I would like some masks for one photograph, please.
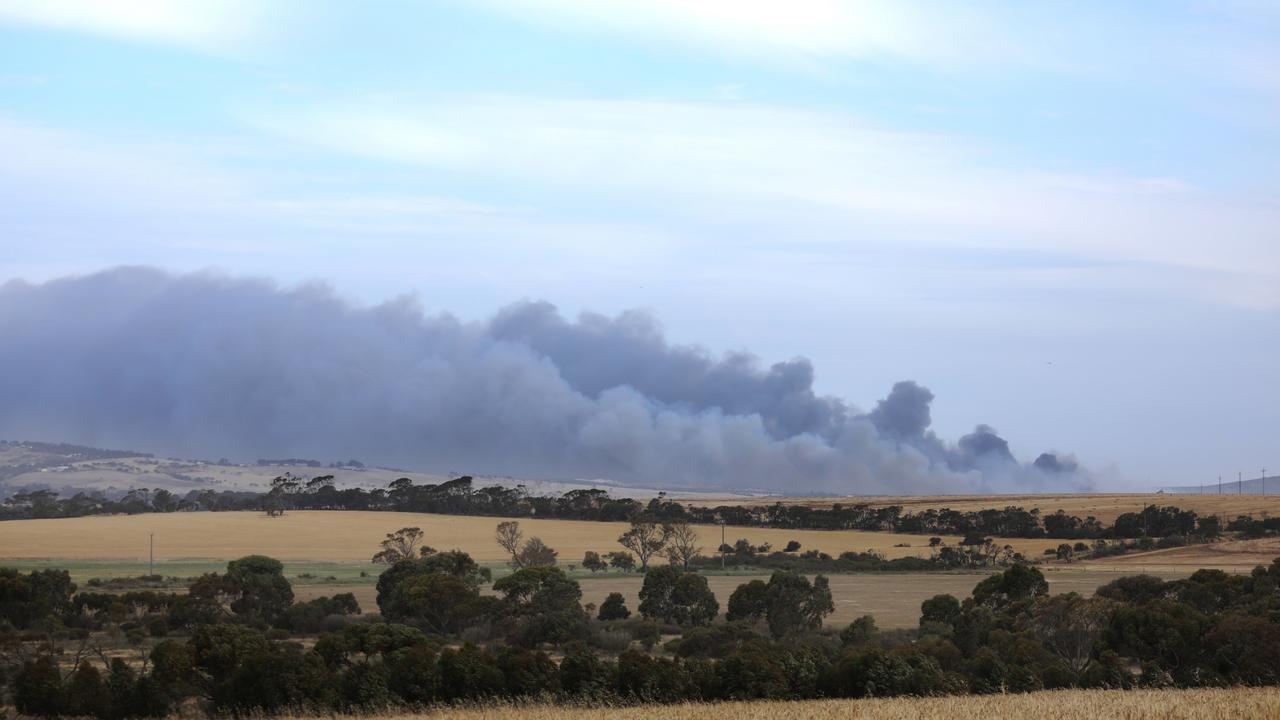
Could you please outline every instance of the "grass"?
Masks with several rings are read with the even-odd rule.
[[[1060,720],[1265,720],[1280,717],[1280,688],[1235,688],[1229,689],[1161,690],[1073,690],[1004,695],[849,700],[733,702],[614,708],[576,708],[559,705],[502,706],[474,708],[442,709],[420,714],[384,714],[369,716],[381,720],[439,719],[444,720],[704,720],[729,717],[739,720],[949,720],[960,718],[981,718],[985,720],[1023,720],[1027,718],[1052,718]]]

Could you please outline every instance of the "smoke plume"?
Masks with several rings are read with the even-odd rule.
[[[485,322],[462,322],[447,314],[428,314],[408,298],[370,307],[351,306],[320,284],[285,290],[265,281],[208,274],[174,275],[146,268],[123,268],[35,285],[14,280],[0,288],[0,437],[50,439],[192,457],[356,457],[378,464],[528,477],[589,478],[675,486],[860,494],[1066,489],[1088,481],[1074,460],[1044,453],[1032,464],[1019,464],[1005,440],[984,424],[952,445],[929,431],[932,392],[911,381],[900,382],[868,413],[813,391],[814,367],[804,358],[764,365],[754,356],[735,352],[716,358],[699,349],[669,345],[654,318],[638,312],[564,319],[550,303],[515,303]]]

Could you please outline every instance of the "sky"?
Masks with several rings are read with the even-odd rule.
[[[812,361],[814,389],[870,411],[897,381],[912,379],[933,391],[932,428],[953,438],[989,422],[1028,463],[1044,448],[1072,454],[1112,488],[1196,484],[1280,465],[1280,6],[1267,2],[925,2],[473,0],[334,2],[0,0],[0,280],[48,281],[124,265],[272,280],[285,290],[318,280],[359,308],[411,294],[424,310],[482,323],[515,301],[549,301],[564,317],[646,310],[673,345],[758,355],[766,365],[801,357]]]

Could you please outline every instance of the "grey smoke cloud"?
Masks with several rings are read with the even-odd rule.
[[[696,348],[670,345],[653,317],[637,312],[565,319],[548,303],[518,303],[481,322],[461,322],[447,313],[429,314],[408,298],[363,308],[345,302],[321,284],[284,290],[266,281],[207,274],[173,275],[147,268],[121,268],[37,285],[14,281],[0,288],[0,436],[59,440],[188,456],[253,458],[263,456],[356,457],[381,464],[515,476],[601,478],[668,485],[865,494],[1061,489],[1087,484],[1089,476],[1070,459],[1019,463],[996,432],[983,424],[952,446],[929,430],[932,393],[911,381],[900,382],[869,414],[813,391],[814,367],[803,357],[766,366],[747,353],[712,356]]]

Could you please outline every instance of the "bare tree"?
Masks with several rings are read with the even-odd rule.
[[[618,538],[618,542],[625,548],[633,552],[640,562],[642,572],[647,572],[648,563],[651,557],[663,550],[670,536],[670,526],[658,524],[649,520],[636,519],[632,521],[630,529]]]
[[[668,537],[666,552],[667,558],[672,566],[678,565],[687,572],[690,561],[701,553],[703,548],[697,545],[698,536],[692,525],[685,522],[680,522],[665,526]]]
[[[495,535],[496,543],[511,555],[510,565],[517,570],[522,568],[520,553],[523,534],[517,521],[504,521],[497,525]]]
[[[404,559],[412,559],[424,534],[419,527],[406,527],[386,535],[385,539],[380,544],[381,550],[373,556],[372,562],[392,564]]]

